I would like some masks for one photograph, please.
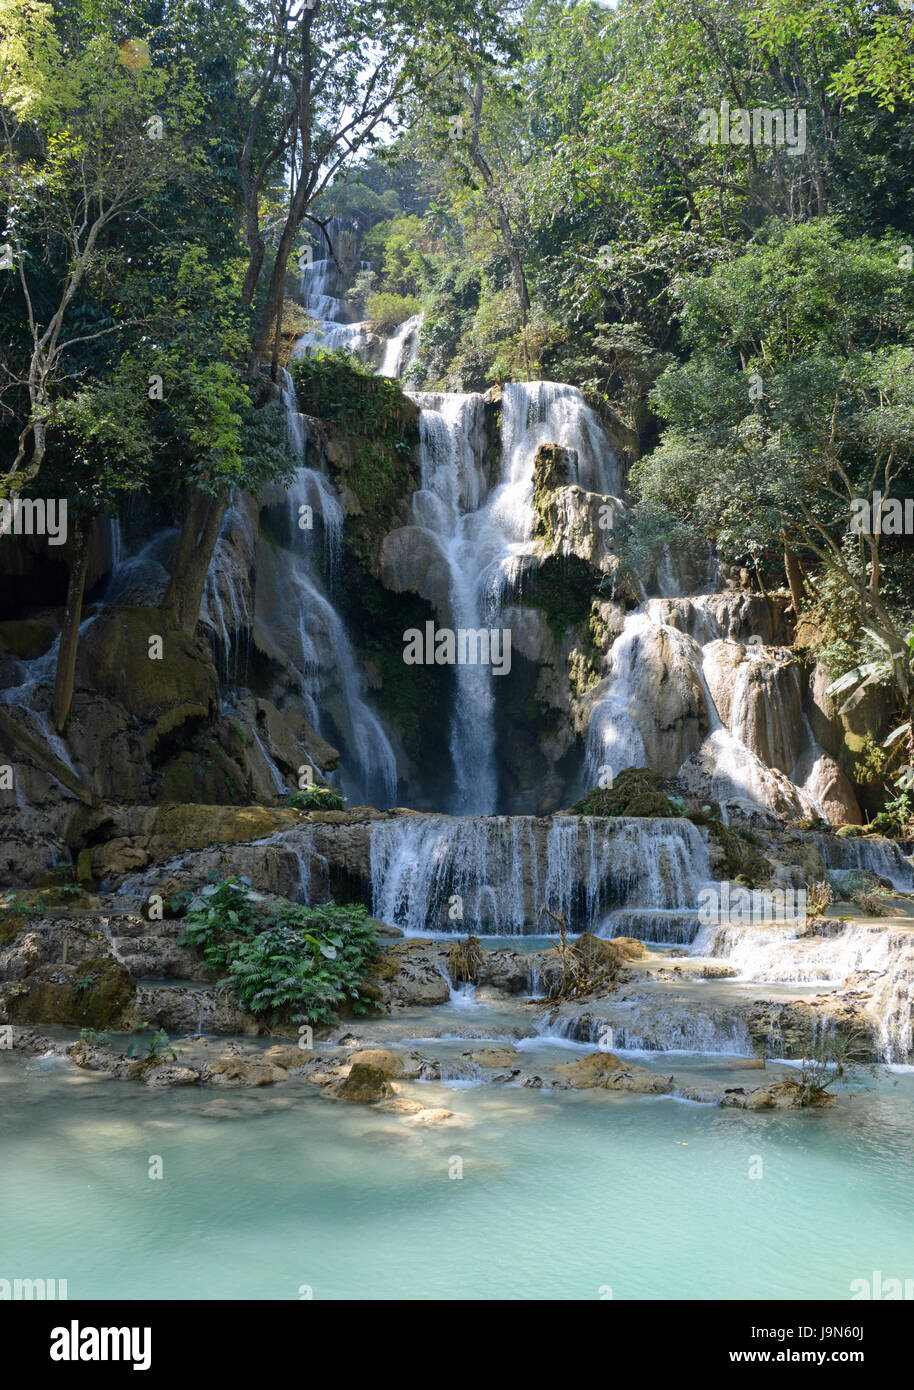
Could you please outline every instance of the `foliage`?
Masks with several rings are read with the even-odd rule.
[[[375,330],[388,336],[401,324],[418,313],[421,307],[420,301],[415,296],[401,295],[385,291],[369,294],[365,301],[365,309],[366,317],[373,322]]]
[[[308,788],[297,790],[288,797],[288,804],[293,808],[304,811],[317,810],[333,811],[345,809],[345,799],[338,791],[333,788],[315,784]]]
[[[849,1085],[861,1069],[850,1060],[850,1044],[847,1038],[836,1035],[812,1044],[809,1057],[803,1060],[798,1073],[798,1103],[803,1107],[811,1107],[823,1104],[829,1097],[831,1088],[837,1085]]]
[[[909,837],[914,826],[914,792],[910,787],[906,787],[895,796],[888,799],[880,812],[870,824],[870,829],[875,833],[892,837]]]
[[[406,427],[410,417],[408,403],[397,381],[379,377],[356,357],[344,350],[322,351],[297,359],[290,369],[300,408],[305,413],[340,425],[353,433],[373,438],[397,439]]]
[[[225,971],[240,1007],[250,1012],[318,1024],[331,1023],[343,1004],[357,1013],[372,1007],[360,984],[377,949],[377,927],[361,905],[346,906],[330,903],[308,908],[285,901],[279,908],[265,907],[263,898],[242,878],[232,878],[218,885],[208,884],[187,912],[181,940],[201,950],[208,964]]]

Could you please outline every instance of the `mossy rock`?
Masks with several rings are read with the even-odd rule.
[[[97,615],[81,639],[76,672],[76,689],[90,690],[120,704],[147,727],[143,738],[148,751],[152,752],[163,738],[191,720],[209,720],[218,708],[218,677],[206,653],[190,638],[177,631],[163,631],[163,613],[155,607],[124,607],[105,608]],[[162,660],[150,658],[150,638],[160,636],[163,642]]]
[[[149,850],[154,860],[165,860],[180,852],[197,851],[216,844],[234,844],[263,839],[280,830],[289,828],[300,823],[300,815],[291,808],[249,806],[207,805],[192,803],[185,805],[166,806],[157,810],[150,832]]]
[[[571,814],[647,818],[679,816],[680,812],[670,801],[665,789],[665,781],[660,774],[646,768],[630,768],[622,771],[614,779],[612,785],[606,788],[598,788],[571,807]]]
[[[710,819],[706,822],[711,836],[724,852],[718,866],[721,871],[721,879],[737,883],[741,886],[753,889],[767,886],[771,880],[772,867],[770,861],[761,854],[755,845],[750,832],[724,825],[721,821]]]
[[[45,966],[30,975],[26,983],[8,988],[5,1001],[6,1016],[15,1024],[55,1024],[103,1029],[118,1026],[136,994],[136,985],[123,964],[110,958],[101,958],[70,966]]]
[[[29,926],[29,920],[19,912],[11,911],[0,915],[0,946],[10,945],[20,933]]]

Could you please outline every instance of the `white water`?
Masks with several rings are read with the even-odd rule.
[[[554,930],[554,923],[539,921],[542,905],[563,916],[574,931],[594,928],[612,906],[693,910],[701,884],[710,876],[707,849],[696,827],[689,820],[632,820],[585,817],[450,817],[417,815],[371,826],[370,852],[372,910],[375,916],[416,935],[431,930],[515,934]]]
[[[282,572],[286,609],[291,610],[298,635],[298,652],[291,657],[298,670],[308,718],[320,733],[328,688],[332,682],[339,698],[332,702],[334,717],[345,745],[341,762],[341,782],[347,798],[385,807],[395,800],[397,779],[395,754],[382,724],[364,700],[358,667],[343,621],[321,584],[311,556],[314,528],[300,526],[302,504],[308,506],[322,525],[329,566],[334,568],[339,552],[343,515],[331,483],[318,471],[307,467],[307,441],[289,373],[282,372],[282,401],[286,410],[290,442],[302,461],[287,497],[294,543]]]
[[[418,349],[418,333],[423,318],[420,314],[407,320],[397,328],[387,341],[378,375],[393,379],[403,378],[415,357]]]
[[[484,401],[479,394],[414,394],[420,408],[421,488],[412,499],[412,522],[435,539],[447,577],[447,610],[438,619],[455,629],[476,630],[508,625],[502,611],[504,600],[519,589],[525,568],[533,552],[533,478],[535,453],[542,443],[560,444],[572,453],[574,482],[590,491],[609,494],[619,490],[617,461],[596,417],[575,387],[539,381],[504,386],[502,403],[500,472],[496,485],[489,491],[484,466]],[[456,665],[455,694],[449,741],[454,770],[454,793],[450,805],[454,814],[492,815],[498,802],[495,732],[496,679],[490,666]]]
[[[630,767],[647,766],[671,776],[692,753],[700,769],[703,794],[720,803],[725,821],[729,810],[748,812],[774,810],[813,818],[823,815],[820,806],[802,789],[803,771],[821,754],[804,719],[797,729],[800,698],[798,670],[785,650],[763,646],[761,633],[745,633],[739,643],[731,624],[723,628],[720,607],[713,608],[709,594],[675,600],[650,599],[628,616],[612,648],[610,671],[591,710],[587,736],[586,771],[589,787]],[[660,689],[644,679],[643,661],[654,658],[662,642],[667,666],[672,660],[684,703],[680,710],[660,704]],[[731,656],[738,645],[743,658],[735,666],[727,718],[723,718],[712,692],[723,650]],[[708,733],[701,740],[697,735],[674,757],[663,731],[671,720],[687,729],[696,716],[688,698],[694,698]],[[756,729],[753,687],[757,662],[766,676],[765,727]],[[796,712],[787,696],[795,695]]]
[[[886,879],[898,893],[914,891],[914,870],[896,842],[886,839],[851,836],[835,836],[815,835],[814,839],[822,852],[828,869],[865,871]]]

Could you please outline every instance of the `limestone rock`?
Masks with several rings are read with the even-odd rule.
[[[811,771],[804,781],[804,789],[821,807],[829,822],[836,826],[862,824],[862,816],[859,804],[850,781],[832,757],[824,754],[815,760]]]
[[[215,669],[196,642],[179,632],[162,632],[162,612],[154,608],[109,607],[98,613],[81,638],[76,671],[76,688],[117,701],[143,725],[145,747],[151,752],[165,736],[194,719],[209,719],[218,707],[218,683]],[[150,640],[154,635],[163,638],[163,659],[150,659]]]
[[[367,1066],[377,1069],[387,1078],[395,1078],[403,1076],[407,1069],[402,1055],[387,1049],[366,1049],[351,1054],[350,1061],[353,1066]]]
[[[365,1063],[354,1063],[347,1077],[333,1088],[336,1097],[351,1103],[372,1104],[380,1100],[389,1100],[394,1094],[383,1070],[379,1067]]]
[[[673,1089],[673,1078],[661,1076],[646,1069],[624,1063],[614,1054],[607,1052],[594,1052],[570,1063],[558,1065],[555,1070],[569,1081],[575,1089],[595,1088],[625,1091],[643,1094],[667,1094]]]
[[[288,1080],[288,1070],[265,1061],[237,1056],[226,1056],[209,1062],[204,1072],[204,1079],[218,1085],[255,1087],[270,1085]]]

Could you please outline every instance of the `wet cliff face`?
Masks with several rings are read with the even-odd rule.
[[[571,386],[547,382],[512,383],[481,393],[407,393],[397,380],[415,351],[416,321],[384,338],[354,319],[338,269],[318,259],[302,279],[303,303],[320,325],[297,344],[279,386],[289,440],[300,464],[291,487],[232,499],[210,568],[195,641],[167,638],[164,662],[146,659],[171,563],[176,533],[139,514],[128,527],[97,527],[71,720],[62,740],[47,724],[62,585],[49,573],[0,629],[0,677],[22,768],[17,794],[26,806],[73,798],[278,804],[306,779],[335,779],[350,801],[469,815],[558,811],[629,767],[645,767],[676,781],[684,795],[715,803],[723,813],[858,822],[861,814],[846,770],[879,723],[878,711],[831,709],[821,671],[806,671],[793,647],[785,594],[763,599],[686,570],[669,554],[655,574],[633,573],[618,539],[626,462],[633,452]],[[5,549],[0,559],[26,581],[35,556]],[[50,748],[52,761],[23,752],[22,734]],[[410,634],[421,639],[421,655],[407,659]],[[313,353],[341,346],[356,358]]]

